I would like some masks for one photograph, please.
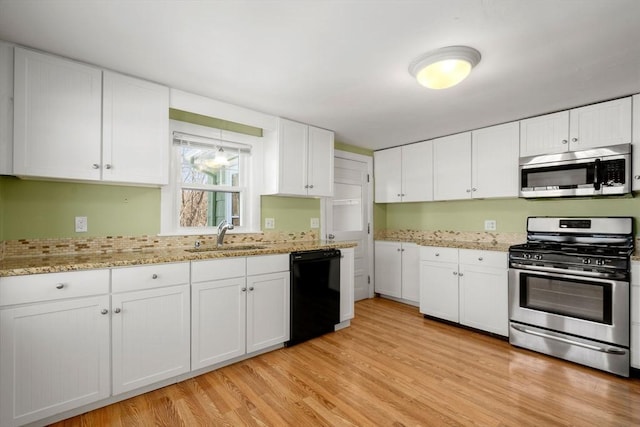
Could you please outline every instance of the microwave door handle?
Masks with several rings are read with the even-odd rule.
[[[599,159],[595,159],[594,174],[594,188],[595,190],[599,190],[601,189],[601,185],[603,181],[601,175],[601,160]]]

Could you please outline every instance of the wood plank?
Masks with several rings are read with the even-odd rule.
[[[387,300],[376,298],[358,302],[352,326],[292,347],[275,351],[103,408],[54,424],[58,427],[94,426],[205,425],[341,425],[426,425],[583,426],[640,425],[640,379],[626,379],[589,368],[511,346],[505,341],[422,317],[417,308]]]

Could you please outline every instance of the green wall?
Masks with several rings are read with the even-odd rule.
[[[335,150],[340,150],[357,154],[365,155],[366,156],[373,157],[373,150],[368,149],[364,148],[335,141],[334,146]]]
[[[1,206],[0,215],[3,240],[30,238],[86,237],[124,235],[156,235],[160,229],[160,189],[153,188],[27,180],[22,180],[12,177],[0,177]],[[87,216],[88,233],[75,233],[75,216]]]
[[[264,229],[264,222],[265,218],[274,218],[275,222],[275,226],[274,231],[305,231],[310,229],[310,218],[320,218],[320,199],[271,196],[261,196],[261,226],[264,231],[271,231]]]
[[[551,199],[537,200],[515,199],[498,199],[415,203],[381,204],[376,205],[376,229],[413,229],[429,231],[435,230],[484,231],[484,220],[488,219],[497,220],[497,232],[526,232],[526,217],[531,216],[633,216],[638,224],[640,220],[640,198],[602,198],[600,199]]]

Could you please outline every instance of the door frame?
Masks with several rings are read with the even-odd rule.
[[[367,169],[368,181],[366,188],[368,201],[367,206],[367,222],[369,226],[369,232],[367,238],[368,268],[367,274],[369,278],[368,283],[368,292],[369,298],[373,298],[374,294],[374,285],[375,281],[374,272],[374,233],[373,210],[373,157],[365,155],[353,153],[341,150],[335,150],[334,157],[361,162],[366,164]],[[320,239],[327,240],[326,219],[326,198],[321,198]]]

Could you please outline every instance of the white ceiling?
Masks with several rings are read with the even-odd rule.
[[[336,140],[376,150],[640,92],[640,0],[353,0],[299,1],[55,0],[0,0],[0,38],[159,82],[183,90],[336,131]],[[470,77],[455,88],[435,92],[419,86],[406,70],[410,62],[424,52],[451,45],[467,45],[480,50],[483,58]]]

